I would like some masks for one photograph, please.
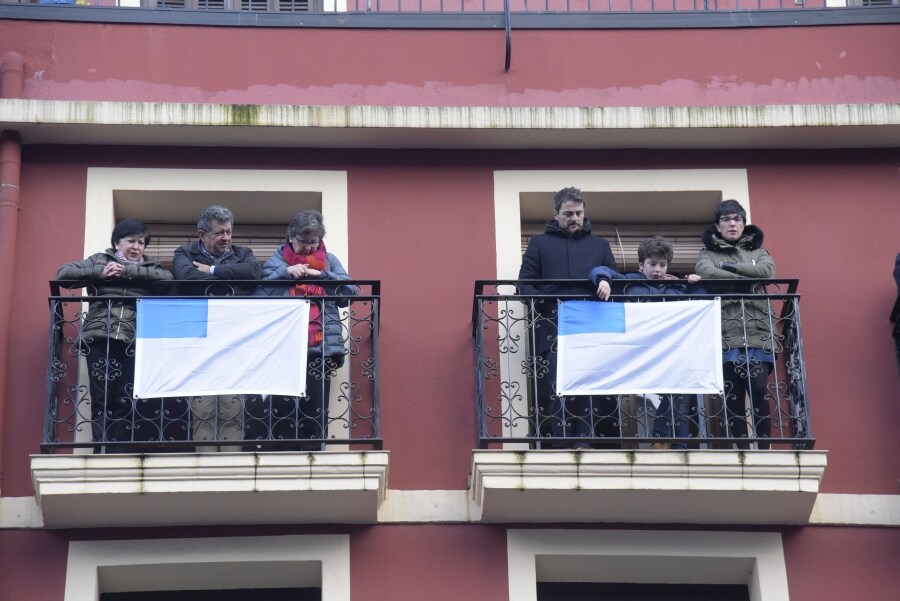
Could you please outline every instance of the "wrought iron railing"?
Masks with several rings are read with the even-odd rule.
[[[581,397],[557,397],[553,391],[557,356],[556,321],[558,302],[575,299],[597,299],[592,286],[584,280],[530,281],[476,281],[473,312],[476,370],[477,437],[480,449],[519,442],[521,448],[636,448],[653,445],[676,448],[732,448],[769,447],[810,448],[815,444],[811,432],[796,280],[705,280],[686,295],[640,295],[633,280],[613,280],[611,300],[622,302],[668,302],[681,300],[721,298],[722,308],[723,351],[735,348],[734,362],[724,364],[724,395],[658,395],[612,395]],[[727,332],[743,332],[746,341],[748,328],[760,334],[753,341],[774,359],[760,361],[760,353],[734,344],[737,338]]]
[[[0,3],[11,3],[57,5],[71,5],[87,7],[144,8],[166,10],[191,10],[290,13],[308,13],[389,14],[393,13],[444,14],[500,14],[504,12],[543,14],[597,13],[714,12],[765,10],[789,10],[847,8],[873,8],[898,5],[898,0],[489,0],[0,0]]]
[[[222,393],[214,397],[133,398],[135,354],[134,319],[135,296],[100,296],[89,282],[51,281],[49,355],[46,410],[42,446],[44,452],[80,448],[99,453],[132,452],[185,452],[219,449],[229,451],[290,450],[321,450],[325,446],[348,445],[352,448],[381,448],[378,371],[380,281],[354,280],[329,289],[329,296],[287,297],[308,300],[323,332],[334,344],[318,345],[327,352],[309,352],[307,370],[306,397]],[[214,296],[221,299],[254,298],[261,281],[152,282],[155,294],[179,299]],[[293,285],[289,282],[265,281],[267,289]],[[139,284],[146,291],[147,282]]]

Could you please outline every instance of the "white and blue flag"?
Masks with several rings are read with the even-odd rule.
[[[227,394],[270,394],[301,396],[305,393],[309,310],[309,301],[297,299],[246,299],[230,297],[221,299],[141,299],[137,300],[136,355],[134,397],[139,398],[170,396],[197,396]]]
[[[721,394],[723,387],[721,339],[720,300],[716,299],[664,302],[638,302],[626,303],[583,301],[568,301],[559,303],[557,392],[566,395],[674,393]]]

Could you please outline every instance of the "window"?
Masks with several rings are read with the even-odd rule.
[[[670,271],[683,274],[692,272],[700,247],[700,235],[712,221],[716,204],[723,199],[733,198],[742,203],[750,217],[750,207],[746,169],[687,169],[679,170],[502,171],[494,173],[495,228],[498,279],[517,279],[523,251],[530,236],[542,231],[545,222],[553,216],[553,195],[562,188],[573,186],[580,188],[586,197],[586,218],[592,222],[592,230],[610,241],[620,271],[637,271],[637,247],[645,237],[658,233],[667,236],[675,247],[675,258]],[[500,364],[501,380],[517,390],[530,390],[526,378],[516,367],[527,361],[527,345],[521,345]],[[508,402],[513,404],[510,411],[517,415],[528,415],[528,395],[518,395]],[[524,436],[528,420],[512,420],[503,436]],[[509,306],[510,315],[522,315],[522,307]],[[514,320],[518,329],[524,327],[522,320]],[[527,333],[520,331],[511,334],[523,336]],[[508,224],[520,224],[518,229]]]
[[[142,0],[144,8],[203,10],[271,12],[323,12],[323,0]]]
[[[143,597],[115,596],[122,593],[148,593],[152,591],[203,591],[222,590],[246,592],[255,589],[293,589],[298,590],[321,589],[321,601],[349,601],[350,559],[348,535],[298,535],[294,536],[164,539],[70,542],[66,578],[65,601],[106,601],[107,594],[118,601],[139,599]]]
[[[578,591],[578,585],[588,590],[595,586],[629,583],[642,586],[632,587],[631,593],[644,594],[654,589],[651,585],[705,585],[695,590],[713,590],[705,586],[723,586],[733,594],[745,588],[751,601],[785,600],[789,598],[781,535],[777,533],[735,532],[592,530],[537,529],[533,530],[509,530],[507,534],[508,552],[509,598],[518,601],[551,601],[554,596],[538,597],[538,583],[571,583],[570,588]],[[678,587],[659,587],[672,593],[678,593]],[[552,591],[555,585],[542,585],[541,589]],[[629,598],[642,600],[654,598],[637,596]],[[568,599],[576,601],[582,597],[575,596]]]

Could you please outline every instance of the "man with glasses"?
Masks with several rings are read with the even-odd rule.
[[[553,295],[533,298],[531,308],[536,317],[532,334],[537,355],[535,375],[537,387],[535,406],[537,436],[558,438],[570,437],[618,436],[619,432],[615,397],[596,397],[584,396],[562,397],[555,394],[557,367],[557,295],[578,295],[591,292],[591,287],[552,285],[522,285],[519,292],[523,295]],[[591,234],[591,222],[585,219],[585,199],[579,188],[569,187],[558,192],[554,197],[554,219],[548,221],[544,233],[532,238],[523,257],[519,275],[520,280],[553,280],[574,279],[587,281],[592,268],[603,266],[615,270],[616,264],[608,240]],[[588,443],[567,444],[552,443],[544,448],[586,448]]]
[[[770,302],[766,299],[744,298],[722,299],[723,374],[725,389],[725,434],[732,438],[747,438],[747,412],[745,408],[745,396],[749,394],[752,408],[755,436],[760,439],[769,439],[771,424],[769,401],[766,396],[768,377],[774,366],[775,351],[771,325],[776,318]],[[766,279],[775,277],[774,260],[762,246],[764,234],[756,225],[746,225],[746,211],[736,200],[725,200],[717,206],[713,222],[702,235],[703,248],[699,255],[694,272],[704,279]],[[765,287],[761,285],[735,287],[735,293],[765,293]],[[759,440],[759,449],[769,448],[768,440]],[[738,442],[738,448],[749,449],[748,442]]]
[[[260,278],[261,268],[251,249],[247,247],[232,245],[232,238],[234,218],[231,210],[219,205],[211,205],[202,212],[198,220],[198,241],[180,247],[174,252],[173,271],[176,280],[189,280],[209,283],[219,280],[256,280]],[[241,440],[243,411],[241,394],[197,397],[192,400],[192,421],[193,439],[206,441]],[[240,451],[240,446],[205,446],[197,446],[197,451]],[[222,294],[249,293],[248,290],[225,285]],[[209,293],[207,287],[203,293]]]

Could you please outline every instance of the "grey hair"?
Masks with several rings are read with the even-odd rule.
[[[326,232],[322,214],[316,210],[306,210],[294,215],[288,225],[287,232],[288,239],[301,235],[313,234],[319,237],[320,239],[324,237]]]
[[[225,223],[233,224],[234,217],[231,211],[225,207],[220,205],[211,205],[203,210],[198,220],[197,227],[199,231],[209,232],[211,228],[213,220]]]

